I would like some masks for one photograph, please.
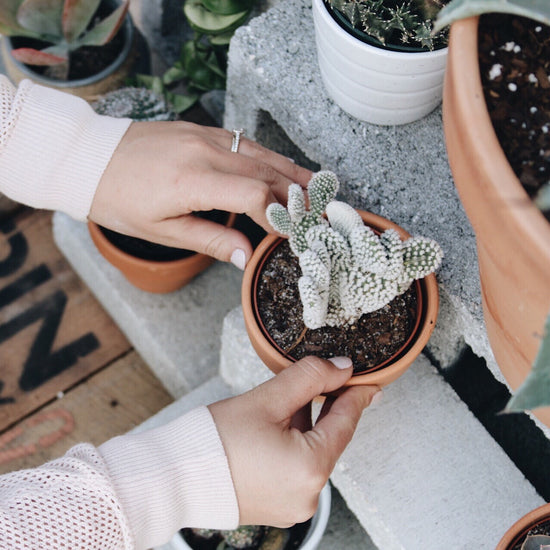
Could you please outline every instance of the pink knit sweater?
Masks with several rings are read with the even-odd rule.
[[[166,425],[143,433],[123,435],[106,442],[98,448],[85,443],[74,447],[66,455],[39,468],[14,472],[0,476],[0,550],[112,550],[147,549],[166,542],[180,528],[186,526],[234,528],[238,525],[238,506],[227,459],[213,420],[207,408],[201,406]],[[84,100],[24,81],[16,90],[4,76],[0,75],[0,191],[15,200],[34,207],[64,211],[78,220],[86,219],[98,183],[115,149],[131,122],[127,119],[113,119],[97,115]]]

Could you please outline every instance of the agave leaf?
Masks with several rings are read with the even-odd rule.
[[[550,313],[546,320],[542,342],[531,370],[529,374],[521,386],[506,405],[505,412],[517,412],[525,410],[531,410],[543,406],[550,405]]]
[[[20,48],[12,50],[11,55],[18,61],[25,64],[47,66],[59,64],[67,61],[67,57],[65,57],[48,52],[44,50],[38,50],[31,48]]]
[[[87,45],[100,46],[109,42],[116,34],[120,28],[128,11],[129,5],[129,1],[126,1],[108,16],[86,33],[77,41],[78,47]]]
[[[56,41],[62,38],[61,17],[63,9],[63,0],[24,0],[19,7],[17,14],[17,21],[25,28],[40,34],[46,40]]]
[[[460,19],[492,12],[506,13],[530,18],[540,22],[546,25],[550,25],[550,0],[451,0],[439,13],[434,25],[433,32],[437,32],[446,26]]]
[[[86,29],[102,0],[65,0],[62,18],[62,24],[63,34],[67,42],[71,43],[77,39]]]
[[[7,36],[37,36],[32,32],[27,30],[22,27],[17,20],[16,15],[19,8],[23,0],[0,0],[0,34]]]

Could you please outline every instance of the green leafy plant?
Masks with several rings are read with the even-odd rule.
[[[447,26],[460,19],[493,12],[506,13],[530,18],[550,26],[550,2],[547,0],[451,0],[438,14],[434,26],[435,32]]]
[[[438,12],[446,2],[446,0],[327,0],[328,4],[332,10],[338,10],[350,23],[353,27],[379,41],[384,45],[401,46],[431,50],[445,46],[447,42],[447,32],[444,28],[437,33],[433,33],[433,22]]]
[[[299,185],[293,184],[289,187],[287,208],[278,203],[272,203],[267,210],[267,218],[275,230],[288,237],[291,250],[298,257],[302,273],[298,283],[305,325],[312,329],[328,326],[342,326],[354,323],[364,314],[380,309],[397,296],[406,291],[414,280],[424,277],[439,268],[443,254],[439,245],[433,240],[422,237],[413,237],[403,241],[395,230],[389,229],[379,235],[363,223],[359,214],[348,204],[334,200],[340,184],[333,172],[324,171],[316,173],[308,185],[309,210],[306,209],[306,202],[304,193]],[[328,220],[322,218],[325,210]]]
[[[230,41],[236,29],[248,19],[256,0],[186,0],[183,6],[185,16],[193,32],[193,38],[183,44],[179,58],[161,77],[152,77],[145,75],[138,75],[137,82],[147,86],[166,97],[176,111],[180,113],[190,108],[204,92],[218,89],[223,90],[226,85],[227,56]],[[183,87],[185,91],[174,91],[179,87]]]
[[[45,43],[44,48],[23,47],[13,49],[11,53],[15,59],[25,64],[47,66],[68,63],[70,53],[84,46],[102,46],[109,42],[117,33],[128,11],[129,1],[125,1],[109,15],[96,23],[93,18],[102,0],[0,0],[0,34],[11,37],[25,37],[39,40]]]
[[[505,412],[520,412],[526,410],[531,410],[540,407],[550,405],[550,312],[545,323],[544,332],[539,349],[531,370],[524,382],[512,397],[506,406]]]
[[[156,93],[152,90],[146,88],[128,87],[124,87],[107,93],[91,105],[98,114],[105,115],[117,118],[130,118],[136,121],[163,121],[176,120],[177,116],[163,96]]]

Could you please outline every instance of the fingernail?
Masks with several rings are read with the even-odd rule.
[[[237,267],[239,269],[244,271],[246,264],[246,256],[245,252],[241,249],[236,248],[233,252],[230,259],[231,263]]]
[[[286,157],[290,162],[295,163],[295,160],[294,159],[290,157]]]
[[[382,390],[379,390],[378,392],[374,394],[374,395],[371,399],[370,406],[373,406],[381,402],[384,394]]]
[[[348,357],[334,357],[329,359],[328,360],[337,368],[343,370],[351,367],[352,365],[352,360]]]

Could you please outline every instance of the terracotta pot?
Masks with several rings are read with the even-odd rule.
[[[204,254],[194,253],[187,257],[171,261],[156,261],[140,259],[119,249],[109,241],[98,225],[92,222],[88,222],[88,228],[93,242],[103,257],[121,272],[130,283],[142,290],[153,293],[167,293],[177,290],[185,285],[214,262],[214,258]],[[225,225],[229,227],[234,224],[236,215],[231,212]]]
[[[453,24],[451,29],[448,62],[444,87],[443,118],[447,151],[456,189],[476,235],[484,317],[488,336],[495,358],[505,378],[513,390],[519,387],[529,372],[541,342],[545,320],[550,310],[550,225],[529,198],[507,160],[494,131],[485,103],[479,71],[477,42],[478,18],[470,18]],[[535,410],[535,414],[550,427],[550,407]]]
[[[372,45],[373,40],[365,34],[353,28],[342,16],[338,23],[328,10],[323,0],[312,0],[318,62],[323,82],[329,96],[346,112],[357,119],[378,125],[393,125],[409,123],[424,117],[440,105],[447,52],[447,48],[431,51],[394,51],[384,47]]]
[[[416,330],[402,350],[386,363],[366,373],[353,376],[346,385],[375,385],[384,386],[392,382],[405,372],[423,350],[435,327],[439,306],[439,293],[435,275],[432,274],[418,282],[419,301],[423,305],[419,316]],[[274,346],[266,335],[256,310],[255,280],[266,255],[283,239],[274,235],[268,235],[257,247],[245,270],[242,286],[242,306],[245,324],[250,340],[255,350],[264,363],[276,374],[296,360],[285,355]],[[411,236],[404,229],[389,220],[374,214],[358,210],[364,222],[375,230],[382,231],[391,228],[397,230],[403,240]]]
[[[521,518],[511,526],[497,545],[496,550],[512,550],[514,546],[518,543],[528,530],[541,523],[550,520],[550,504],[545,504],[533,510]]]
[[[14,59],[11,54],[12,42],[9,37],[2,37],[1,44],[2,59],[7,75],[14,84],[18,84],[22,80],[26,78],[44,86],[57,89],[80,97],[90,102],[97,100],[99,96],[123,86],[130,75],[136,59],[138,47],[138,36],[132,20],[128,13],[119,31],[123,37],[123,47],[118,56],[111,65],[95,75],[82,79],[65,81],[47,77],[35,72],[32,67],[24,64]],[[115,7],[119,4],[114,0],[107,1]]]

